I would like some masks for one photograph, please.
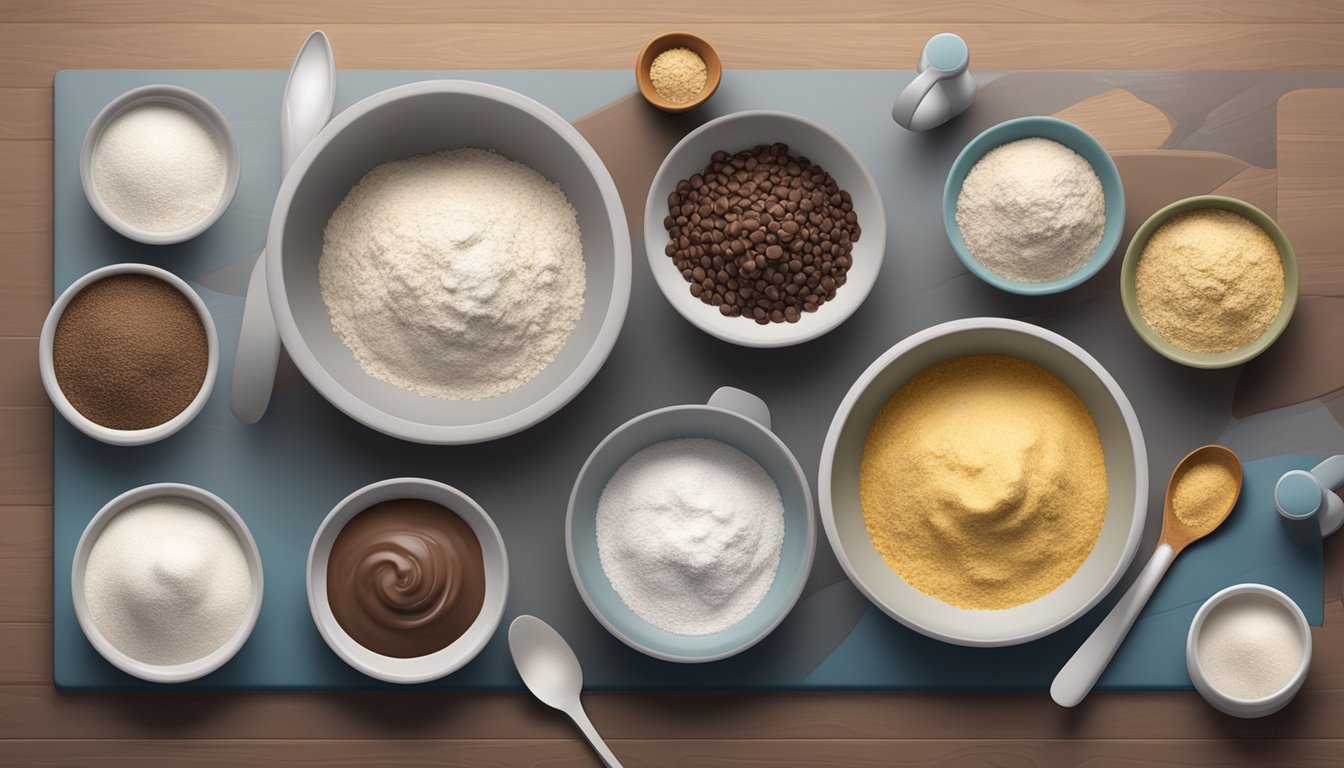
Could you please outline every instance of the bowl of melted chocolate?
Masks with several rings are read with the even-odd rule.
[[[446,676],[472,660],[491,638],[501,621],[507,596],[508,572],[504,542],[492,520],[474,500],[451,486],[425,479],[397,477],[361,488],[338,503],[319,528],[309,553],[307,587],[310,608],[318,630],[331,649],[354,668],[374,678],[395,683],[420,683]]]

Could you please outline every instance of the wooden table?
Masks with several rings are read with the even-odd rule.
[[[375,3],[316,0],[0,0],[0,532],[0,764],[179,765],[183,764],[590,765],[594,760],[568,723],[522,694],[60,694],[51,686],[51,415],[37,373],[36,337],[51,299],[51,75],[60,68],[286,68],[305,33],[319,24],[332,36],[342,68],[629,67],[639,44],[656,32],[678,27],[712,38],[728,67],[910,68],[927,36],[951,28],[968,39],[977,68],[1344,68],[1344,3],[1339,0],[925,0],[764,0],[631,3],[624,0],[411,0]],[[1327,546],[1326,624],[1316,632],[1314,665],[1306,687],[1289,709],[1266,720],[1242,722],[1220,716],[1194,694],[1096,693],[1076,712],[1056,708],[1045,694],[902,694],[856,693],[589,695],[586,704],[625,765],[1079,764],[1318,765],[1344,761],[1344,536]],[[1344,95],[1323,91],[1279,102],[1278,210],[1300,254],[1316,264],[1318,292],[1303,303],[1336,318],[1344,296],[1344,260],[1336,258],[1342,240],[1321,223],[1344,222]]]

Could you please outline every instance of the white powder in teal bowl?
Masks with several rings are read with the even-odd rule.
[[[596,514],[596,534],[601,565],[617,594],[644,621],[666,631],[685,636],[702,636],[725,630],[747,617],[768,593],[779,566],[784,535],[784,509],[779,489],[764,468],[741,451],[717,440],[696,438],[664,441],[637,452],[618,469],[601,493]]]

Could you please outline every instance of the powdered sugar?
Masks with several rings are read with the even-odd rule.
[[[636,614],[652,625],[677,634],[695,636],[711,634],[729,628],[750,614],[769,590],[778,569],[784,534],[783,506],[779,490],[767,472],[751,458],[731,446],[711,439],[678,439],[659,443],[639,451],[617,470],[602,492],[595,517],[600,562],[615,591]]]
[[[1105,227],[1105,200],[1101,181],[1087,160],[1063,144],[1044,138],[1034,137],[1010,142],[989,151],[970,169],[958,197],[956,223],[972,256],[995,274],[1015,281],[1038,283],[1064,278],[1080,269],[1095,254]]]
[[[349,193],[327,224],[319,267],[320,288],[334,328],[366,372],[379,379],[428,397],[471,400],[499,396],[520,387],[549,365],[568,340],[583,313],[586,278],[577,214],[560,188],[529,167],[488,150],[467,148],[392,162],[375,168]]]

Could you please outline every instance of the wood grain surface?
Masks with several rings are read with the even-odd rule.
[[[0,764],[129,766],[282,765],[595,765],[594,759],[565,720],[521,694],[62,694],[51,688],[51,414],[37,381],[36,340],[51,292],[51,79],[60,68],[284,68],[307,31],[320,23],[333,38],[342,68],[627,67],[645,38],[674,27],[704,34],[719,48],[727,67],[910,67],[929,34],[951,28],[969,39],[976,68],[1344,68],[1344,3],[1339,0],[920,0],[772,0],[649,2],[618,0],[404,0],[374,3],[320,0],[0,0],[0,585]],[[1189,693],[1097,693],[1078,711],[1060,710],[1043,693],[990,695],[857,693],[593,695],[586,698],[593,719],[628,766],[1107,765],[1333,765],[1344,757],[1344,536],[1328,542],[1326,625],[1316,632],[1314,664],[1306,689],[1286,711],[1263,721],[1231,722]],[[1312,273],[1302,292],[1327,299],[1342,295],[1344,265],[1335,228],[1344,210],[1344,94],[1298,92],[1279,103],[1280,171],[1247,168],[1224,185],[1232,193],[1273,203]],[[1161,115],[1149,114],[1107,138],[1118,149],[1144,149],[1162,132]],[[1078,119],[1103,118],[1124,104],[1124,95],[1114,94],[1079,107]]]

